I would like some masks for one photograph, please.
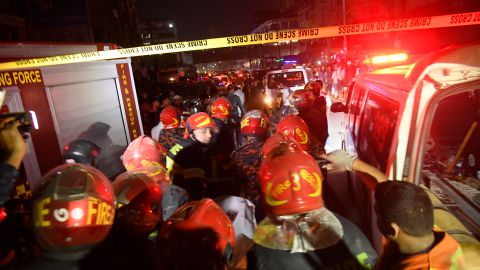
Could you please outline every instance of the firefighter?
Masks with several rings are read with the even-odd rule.
[[[96,165],[96,158],[100,155],[101,149],[98,145],[87,139],[77,139],[67,144],[64,148],[63,158],[65,161],[65,163],[77,163],[88,164],[94,166]]]
[[[210,199],[201,199],[203,200],[188,203],[176,211],[170,219],[166,221],[160,232],[158,239],[161,264],[161,269],[175,269],[179,270],[188,269],[211,270],[225,270],[230,263],[235,245],[235,233],[230,219],[216,203]]]
[[[276,132],[284,134],[299,144],[303,150],[307,152],[311,155],[316,159],[321,159],[323,154],[325,153],[323,144],[317,140],[317,137],[311,135],[310,131],[310,127],[305,122],[302,118],[297,115],[293,114],[289,114],[281,119],[276,128]]]
[[[246,113],[242,118],[240,124],[241,134],[247,138],[247,143],[232,153],[232,159],[234,166],[234,171],[235,179],[240,195],[252,202],[255,206],[259,206],[260,200],[260,190],[257,181],[257,175],[261,162],[261,158],[260,149],[261,149],[268,131],[268,117],[262,112],[258,110],[254,110]]]
[[[220,97],[213,101],[211,108],[211,116],[218,130],[218,133],[214,134],[212,138],[212,145],[214,150],[213,153],[216,159],[221,159],[219,160],[227,159],[235,148],[234,137],[234,128],[231,124],[230,118],[231,114],[232,107],[230,101],[224,97]]]
[[[322,174],[314,159],[299,148],[294,148],[284,144],[272,150],[264,161],[259,172],[259,178],[265,210],[268,216],[258,225],[253,237],[253,244],[247,255],[247,269],[371,269],[376,262],[376,254],[365,235],[351,222],[325,208],[322,197]]]
[[[180,126],[181,122],[181,117],[178,110],[172,106],[167,106],[160,114],[160,120],[163,124],[163,128],[160,132],[159,141],[165,149],[169,149],[181,141],[183,137],[183,131]]]
[[[42,250],[41,257],[20,269],[95,269],[95,262],[88,266],[88,261],[87,257],[90,251],[107,237],[113,224],[115,213],[115,196],[109,180],[103,173],[91,166],[80,164],[65,164],[52,169],[43,179],[43,184],[33,202],[33,232]]]
[[[88,258],[89,266],[98,269],[130,269],[134,268],[143,269],[155,269],[157,262],[156,245],[155,245],[157,230],[162,222],[162,199],[163,189],[161,185],[150,177],[148,172],[141,169],[125,172],[116,177],[112,185],[116,198],[116,209],[114,222],[112,232],[109,236]]]
[[[212,140],[209,151],[211,166],[211,176],[208,194],[210,198],[231,194],[233,180],[231,170],[231,155],[235,148],[235,141],[239,139],[235,134],[236,125],[233,123],[231,118],[232,108],[230,101],[224,97],[220,97],[212,102],[211,111],[212,118],[218,129],[218,133],[214,134]]]
[[[187,192],[182,188],[176,185],[172,185],[169,176],[165,167],[167,153],[161,144],[150,137],[142,135],[130,143],[123,156],[123,163],[127,171],[132,171],[141,170],[158,183],[168,182],[169,184],[165,186],[162,186],[164,193],[162,204],[162,210],[164,218],[168,218],[174,211],[188,200]]]
[[[184,135],[184,140],[172,147],[167,154],[166,161],[167,170],[172,180],[172,183],[185,189],[191,199],[196,200],[203,198],[206,190],[206,177],[210,175],[210,165],[208,152],[208,148],[214,133],[218,132],[217,127],[210,116],[206,113],[200,112],[189,117],[186,122],[186,127]]]
[[[326,143],[328,136],[328,125],[326,113],[326,102],[325,104],[325,108],[318,108],[314,106],[316,99],[313,90],[297,90],[292,96],[295,105],[299,112],[298,116],[302,118],[308,126],[310,131],[310,134],[316,137],[317,141],[324,147]]]

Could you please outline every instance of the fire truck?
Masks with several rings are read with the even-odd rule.
[[[78,138],[88,138],[102,148],[97,160],[97,167],[111,178],[121,172],[123,168],[120,157],[129,142],[143,133],[130,58],[114,60],[58,65],[35,68],[7,70],[0,71],[0,88],[6,89],[6,97],[1,112],[29,112],[38,124],[38,129],[32,130],[26,142],[28,148],[21,170],[21,180],[14,191],[17,196],[34,191],[40,186],[41,177],[52,168],[63,163],[62,154],[65,145]],[[2,62],[39,57],[107,50],[116,48],[115,44],[23,43],[2,43],[0,47],[0,57]],[[28,185],[24,182],[28,178]]]

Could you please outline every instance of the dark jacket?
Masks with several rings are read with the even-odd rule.
[[[308,126],[311,134],[316,137],[319,142],[324,146],[328,137],[328,124],[326,115],[321,113],[317,108],[313,107],[306,107],[308,108],[303,108],[299,110],[299,115],[305,122]]]
[[[167,167],[173,184],[180,186],[188,192],[190,198],[197,200],[204,197],[206,188],[205,180],[208,175],[210,175],[210,159],[208,155],[208,146],[188,138],[173,146],[167,153],[167,159],[166,157]]]
[[[9,195],[12,188],[18,176],[18,172],[15,167],[5,163],[1,163],[0,166],[0,208],[3,207],[4,203],[9,199]]]

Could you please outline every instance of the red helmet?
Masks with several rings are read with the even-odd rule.
[[[282,151],[277,151],[275,155],[271,155],[263,162],[259,172],[259,179],[266,213],[270,216],[278,216],[298,214],[314,210],[323,207],[324,203],[322,197],[322,176],[321,171],[316,162],[312,157],[303,151],[296,149],[283,146]]]
[[[207,114],[203,112],[201,112],[193,115],[188,118],[186,122],[186,128],[184,136],[184,138],[188,138],[188,135],[193,133],[193,130],[201,128],[212,128],[216,130],[218,128],[217,127],[213,121],[213,119]]]
[[[156,226],[158,222],[162,221],[162,209],[161,205],[162,199],[162,190],[159,184],[150,177],[141,169],[139,170],[125,172],[119,175],[112,184],[117,200],[117,207],[115,221],[115,226],[122,234],[135,235],[145,235],[151,232]]]
[[[203,242],[207,243],[212,240],[216,241],[215,248],[218,253],[223,255],[227,266],[232,256],[235,243],[235,234],[231,220],[229,218],[225,213],[213,200],[207,198],[197,201],[188,203],[179,208],[165,223],[161,230],[160,237],[167,238],[178,236],[205,229],[213,231],[215,234],[215,239],[202,239]]]
[[[292,97],[295,102],[295,105],[299,108],[303,108],[312,107],[314,103],[315,99],[315,97],[312,91],[306,90],[298,90],[293,93]]]
[[[180,127],[181,121],[181,117],[179,112],[178,109],[172,106],[168,106],[160,112],[160,121],[162,122],[164,130],[165,129],[171,129]]]
[[[299,143],[303,150],[308,151],[309,149],[309,129],[306,123],[298,116],[293,114],[289,114],[281,119],[278,124],[276,130],[278,133],[282,133],[288,136],[292,139]]]
[[[87,250],[103,241],[107,236],[114,221],[115,207],[115,197],[109,179],[98,170],[89,165],[76,164],[64,164],[53,169],[46,174],[43,179],[43,185],[33,203],[33,210],[34,232],[41,247],[46,250],[57,252],[69,251],[70,252]]]
[[[160,143],[153,139],[147,136],[142,135],[130,143],[127,148],[123,155],[123,164],[127,171],[129,171],[140,168],[149,167],[165,167],[165,161],[166,151]]]
[[[266,114],[259,110],[251,110],[244,115],[241,120],[240,126],[242,135],[246,136],[265,137],[267,133],[268,129],[268,118]]]
[[[285,144],[285,145],[300,148],[300,145],[286,135],[282,133],[275,133],[266,140],[262,147],[261,152],[263,157],[266,158],[271,152],[273,150],[279,146]]]
[[[230,114],[232,107],[230,102],[227,98],[223,97],[219,97],[221,98],[218,98],[214,101],[213,102],[211,106],[211,113],[212,117],[218,118],[223,120],[227,119],[230,115]]]

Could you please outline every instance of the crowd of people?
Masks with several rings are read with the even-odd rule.
[[[145,134],[128,144],[122,160],[125,170],[112,181],[95,168],[95,157],[100,149],[87,140],[73,142],[65,153],[66,164],[56,167],[44,176],[42,187],[33,197],[18,205],[7,196],[17,176],[26,147],[15,120],[7,119],[0,123],[0,147],[2,151],[0,198],[2,213],[0,217],[0,266],[14,269],[315,269],[456,269],[463,265],[460,246],[446,233],[434,230],[432,203],[423,189],[407,182],[389,181],[383,173],[340,149],[326,155],[324,148],[328,137],[327,108],[322,81],[312,82],[290,96],[291,106],[282,106],[283,97],[278,97],[271,109],[264,107],[258,80],[252,79],[248,85],[234,84],[218,91],[207,89],[201,95],[205,98],[195,113],[185,114],[185,104],[180,93],[166,94],[145,101],[142,112]],[[324,185],[327,173],[320,160],[326,160],[338,168],[368,173],[377,180],[375,211],[379,230],[389,241],[383,253],[378,255],[365,235],[353,222],[330,210],[324,199]],[[32,217],[18,214],[27,207],[31,209]]]

